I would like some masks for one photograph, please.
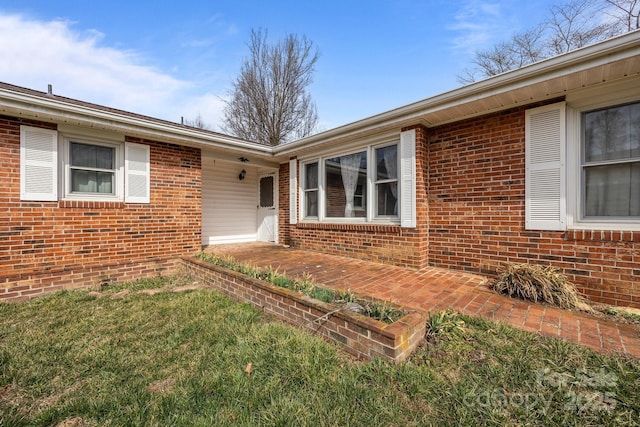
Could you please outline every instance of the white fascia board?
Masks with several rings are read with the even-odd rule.
[[[417,124],[423,121],[422,117],[427,114],[490,97],[562,76],[640,55],[640,29],[618,37],[557,56],[456,89],[361,120],[289,143],[274,148],[274,155],[292,155],[301,148],[309,148],[332,140],[341,139],[383,126],[401,126],[410,123]]]
[[[62,100],[51,99],[15,92],[0,88],[0,111],[19,111],[23,117],[31,116],[38,119],[73,125],[77,123],[85,123],[93,128],[121,132],[151,139],[169,140],[184,145],[223,149],[269,157],[273,157],[271,147],[220,134],[213,135],[196,129],[184,128],[179,124],[162,123],[93,108],[67,103]]]

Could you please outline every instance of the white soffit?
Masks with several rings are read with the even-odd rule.
[[[275,148],[274,152],[278,155],[295,155],[299,150],[307,151],[316,144],[337,143],[364,137],[376,129],[398,128],[413,124],[421,124],[431,127],[476,116],[531,103],[565,96],[567,92],[618,80],[636,78],[640,77],[640,29],[615,38],[493,77],[420,101]]]

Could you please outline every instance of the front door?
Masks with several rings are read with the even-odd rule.
[[[275,173],[260,176],[259,179],[257,226],[257,240],[267,242],[275,242],[277,235],[277,209],[276,202],[277,198],[275,182]]]

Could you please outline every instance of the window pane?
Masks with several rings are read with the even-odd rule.
[[[274,191],[273,187],[274,177],[272,176],[269,176],[260,178],[260,185],[259,189],[260,193],[259,197],[260,201],[260,207],[264,207],[269,208],[274,206]]]
[[[305,164],[305,185],[304,189],[311,189],[318,188],[318,164],[316,161],[315,163]]]
[[[71,170],[71,192],[108,194],[113,194],[113,187],[114,173],[108,172],[89,171],[83,170]]]
[[[76,143],[71,143],[71,166],[104,169],[113,169],[115,147],[109,147]]]
[[[640,216],[640,162],[623,164],[592,167],[585,168],[585,213],[586,217],[601,216],[615,216],[619,217]]]
[[[326,217],[366,217],[366,204],[361,207],[356,207],[356,192],[359,185],[366,190],[367,178],[366,152],[362,152],[333,158],[325,160],[326,180]]]
[[[608,160],[628,159],[640,156],[640,103],[585,113],[584,117],[585,129],[585,161],[590,162]]]
[[[376,149],[376,180],[397,179],[397,145]]]
[[[305,216],[310,217],[318,217],[318,191],[308,191],[304,193],[305,197]]]
[[[380,183],[376,185],[377,198],[376,209],[376,216],[397,216],[397,182]]]

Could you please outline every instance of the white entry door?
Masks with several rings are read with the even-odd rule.
[[[275,173],[259,176],[258,206],[257,223],[257,237],[258,241],[273,242],[277,241],[277,208],[276,204],[277,196],[277,190],[275,177]]]

